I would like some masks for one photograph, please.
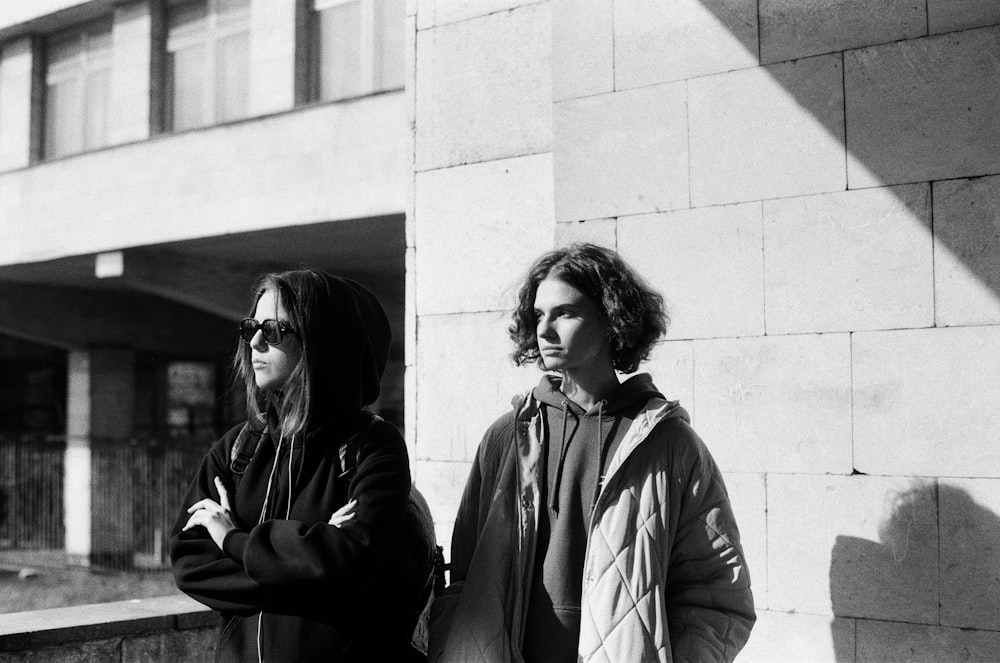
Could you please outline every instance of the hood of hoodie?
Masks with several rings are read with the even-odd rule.
[[[599,487],[594,478],[602,474],[623,438],[629,423],[651,398],[666,399],[653,384],[650,374],[636,374],[620,384],[609,394],[588,410],[583,409],[560,391],[562,381],[559,376],[545,374],[533,391],[534,396],[546,409],[546,469],[550,505],[554,513],[559,513],[563,472],[568,457],[572,473],[578,471],[581,452],[590,457],[585,463],[595,469],[585,471],[585,483],[592,483],[592,490],[595,500]],[[667,416],[687,418],[687,413],[675,404]]]
[[[560,410],[564,408],[579,417],[594,416],[615,417],[627,412],[634,412],[652,398],[665,398],[653,384],[650,374],[645,373],[635,375],[621,383],[605,398],[589,410],[585,410],[560,391],[562,381],[560,377],[548,374],[544,375],[533,391],[534,397],[542,403]]]
[[[319,417],[332,409],[343,412],[358,410],[376,400],[380,393],[380,381],[388,360],[392,336],[387,316],[381,304],[371,291],[357,282],[317,271],[313,272],[327,291],[329,306],[317,308],[315,322],[319,337],[330,340],[310,349],[316,355],[309,360],[313,365],[315,403]]]

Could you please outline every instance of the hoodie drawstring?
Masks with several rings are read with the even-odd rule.
[[[274,462],[269,476],[263,504],[258,521],[258,525],[264,522],[267,513],[271,490],[278,465],[280,455],[280,451],[283,441],[283,435],[279,435],[279,438],[275,454]],[[256,645],[257,645],[257,657],[258,663],[263,663],[262,654],[262,620],[263,612],[258,613]]]
[[[592,506],[595,502],[600,488],[603,471],[603,454],[604,444],[602,427],[603,419],[603,406],[605,401],[601,400],[598,405],[598,423],[597,448],[598,461],[597,466],[597,479],[595,482],[595,488],[594,497],[592,501]]]
[[[272,487],[278,466],[280,456],[280,452],[283,442],[283,435],[279,435],[279,439],[277,447],[275,451],[275,459],[268,480],[264,501],[258,521],[258,524],[262,524],[266,517]],[[292,462],[294,450],[293,442],[289,447],[288,482],[288,494],[285,519],[288,520],[290,516],[293,483],[292,482]],[[256,640],[257,648],[257,657],[258,663],[263,663],[262,654],[262,620],[263,612],[258,613],[257,636]]]
[[[566,424],[568,417],[568,404],[566,400],[562,400],[562,429],[560,453],[557,465],[555,481],[550,499],[550,506],[554,513],[559,514],[559,496],[562,473],[567,449]]]
[[[560,502],[559,498],[561,482],[568,446],[568,440],[566,434],[566,430],[568,415],[568,404],[566,400],[562,400],[562,413],[563,417],[560,454],[558,460],[555,479],[550,498],[550,508],[558,516]],[[604,399],[598,402],[597,423],[597,434],[596,443],[598,458],[597,472],[599,477],[595,483],[592,505],[596,503],[600,490],[603,477],[603,470],[607,452],[609,440],[604,440],[603,425],[603,408],[606,403]]]
[[[594,487],[594,491],[591,504],[591,511],[596,507],[601,488],[605,479],[605,463],[611,439],[615,436],[620,419],[616,419],[611,431],[606,440],[602,433],[603,405],[607,402],[602,400],[599,405],[598,424],[598,460],[597,469],[598,475]]]
[[[285,519],[289,521],[292,501],[293,480],[293,476],[292,472],[293,468],[294,440],[293,443],[289,445],[288,478],[288,493]]]
[[[268,508],[272,485],[276,474],[278,463],[278,459],[283,441],[283,435],[279,435],[279,439],[275,454],[275,458],[269,477],[262,507],[257,524],[261,524],[265,519]]]

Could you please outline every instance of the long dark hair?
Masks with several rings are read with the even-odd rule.
[[[280,390],[262,390],[257,386],[252,366],[251,350],[247,343],[240,342],[234,357],[234,373],[245,385],[248,418],[259,425],[265,424],[268,407],[274,408],[279,418],[282,436],[288,439],[298,438],[320,422],[352,414],[377,398],[380,390],[379,382],[387,360],[391,333],[386,315],[375,295],[359,284],[312,268],[264,275],[255,282],[249,315],[253,315],[258,302],[265,291],[275,292],[287,314],[287,322],[301,344],[301,358]]]
[[[608,323],[610,347],[613,367],[623,373],[633,372],[649,355],[654,345],[665,334],[669,319],[662,296],[652,289],[616,252],[589,243],[578,243],[543,254],[530,268],[518,292],[517,302],[508,331],[516,347],[510,356],[517,365],[537,362],[540,358],[537,341],[534,302],[539,283],[547,277],[556,277],[580,291],[595,303]]]

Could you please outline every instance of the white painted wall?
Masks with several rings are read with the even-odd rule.
[[[30,169],[0,173],[0,264],[39,260],[170,241],[315,222],[399,213],[406,205],[406,126],[402,109],[403,93],[391,93],[347,103],[318,106],[262,119],[162,137],[46,163]]]
[[[0,0],[0,29],[18,25],[44,16],[82,4],[79,0],[34,0],[27,2],[20,0]],[[101,3],[110,8],[113,3],[105,1]]]

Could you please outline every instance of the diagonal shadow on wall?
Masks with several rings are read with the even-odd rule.
[[[904,184],[931,183],[933,210],[914,207],[912,199],[901,201],[934,238],[936,251],[945,250],[982,288],[974,303],[942,302],[939,291],[935,325],[1000,323],[1000,178],[989,177],[1000,172],[1000,51],[1000,6],[978,8],[979,16],[965,17],[960,9],[946,10],[941,2],[880,4],[876,7],[846,7],[840,2],[807,3],[782,0],[758,0],[758,30],[748,26],[745,3],[729,0],[698,0],[749,53],[756,55],[769,76],[836,139],[847,147],[848,190]],[[803,58],[831,57],[840,58],[844,84],[841,90],[819,90],[813,81],[796,73]],[[955,297],[973,298],[969,287],[954,292]],[[935,279],[940,288],[943,268],[939,262]],[[934,7],[938,8],[933,23],[929,17]],[[842,101],[843,109],[830,109]]]
[[[844,18],[844,2],[808,3],[789,0],[758,0],[758,31],[749,30],[732,0],[698,0],[761,64],[774,81],[846,148],[848,190],[923,183],[931,200],[898,194],[913,187],[891,189],[933,240],[935,256],[935,326],[993,324],[1000,321],[1000,131],[1000,5],[958,9],[934,0],[912,4],[906,11],[924,12],[923,18],[893,37],[865,39],[875,14],[864,16],[858,2],[853,24]],[[834,620],[830,627],[837,662],[869,660],[996,660],[1000,608],[1000,517],[957,486],[931,480],[895,497],[890,515],[879,525],[879,541],[839,535],[831,552],[829,580]],[[843,111],[831,112],[831,95],[816,94],[816,87],[795,74],[797,59],[816,56],[841,58]],[[930,13],[935,6],[939,15],[952,11],[953,24],[931,25]],[[940,290],[947,277],[961,280],[955,291]],[[982,12],[963,24],[962,10]],[[965,444],[993,444],[994,440],[964,440]],[[841,32],[830,35],[829,26],[840,26]],[[792,48],[785,49],[791,31]],[[885,2],[883,12],[895,11]]]

